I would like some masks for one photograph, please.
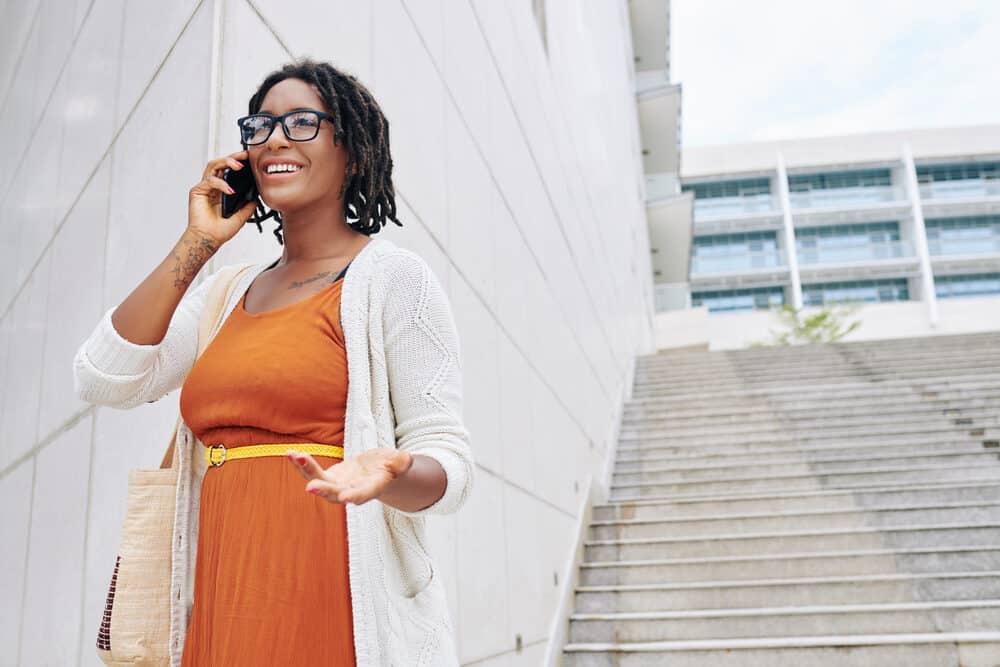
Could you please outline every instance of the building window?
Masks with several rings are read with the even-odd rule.
[[[927,219],[925,223],[929,250],[930,255],[959,255],[1000,253],[1000,215],[987,215],[950,218]]]
[[[858,281],[847,281],[816,284],[802,286],[803,296],[803,305],[808,306],[819,306],[841,302],[854,302],[877,303],[909,300],[909,292],[906,278],[893,279]]]
[[[764,287],[760,288],[694,292],[691,294],[692,306],[707,306],[710,313],[719,312],[748,311],[752,310],[776,308],[784,304],[784,289],[780,287]]]
[[[770,178],[754,178],[736,180],[686,184],[682,185],[682,192],[692,191],[696,199],[742,197],[770,194]]]
[[[887,221],[850,225],[841,225],[795,229],[797,253],[800,263],[805,265],[814,264],[877,260],[907,256],[911,254],[900,241],[899,222]]]
[[[692,242],[692,251],[691,274],[721,273],[780,266],[782,262],[779,252],[776,231],[759,231],[753,232],[706,236],[696,236]]]
[[[917,175],[919,183],[927,183],[962,180],[996,179],[1000,179],[1000,162],[968,163],[916,166]]]
[[[815,190],[826,190],[850,188],[891,186],[891,175],[889,169],[868,169],[851,171],[788,175],[789,192],[809,192]]]
[[[935,277],[935,290],[937,298],[949,298],[969,296],[1000,295],[1000,273],[958,275]]]

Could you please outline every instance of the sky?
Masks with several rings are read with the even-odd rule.
[[[671,80],[682,85],[681,133],[684,147],[908,129],[1000,123],[1000,0],[671,0]]]

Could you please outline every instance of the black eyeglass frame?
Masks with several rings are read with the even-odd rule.
[[[290,141],[302,142],[314,140],[318,134],[323,119],[327,120],[333,123],[334,119],[331,115],[321,111],[309,109],[295,109],[279,116],[267,113],[260,113],[252,114],[238,118],[237,123],[240,132],[241,142],[244,147],[251,146],[260,145],[267,142],[276,127],[280,124],[286,137]],[[286,123],[287,117],[303,113],[309,113],[317,116],[319,122],[316,125],[316,131],[309,139],[292,139],[290,131]],[[257,117],[264,117],[270,119],[271,123],[271,127],[266,137],[260,141],[252,144],[245,141],[244,136],[243,124],[246,120]]]

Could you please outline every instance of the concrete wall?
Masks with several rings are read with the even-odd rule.
[[[993,331],[1000,331],[1000,298],[992,296],[943,299],[938,300],[938,321],[934,326],[929,322],[926,303],[914,301],[867,304],[848,316],[847,321],[860,321],[862,325],[841,340],[845,342]],[[656,317],[657,349],[666,349],[701,345],[713,350],[742,349],[756,342],[766,342],[772,339],[771,330],[782,330],[777,318],[767,311],[755,311],[709,314],[705,307],[659,313]]]
[[[626,3],[610,0],[595,3],[549,0],[547,54],[528,2],[394,0],[289,2],[236,0],[7,2],[0,26],[0,124],[9,143],[0,156],[0,224],[4,225],[0,267],[0,641],[13,664],[97,665],[94,642],[117,547],[128,469],[157,466],[177,409],[176,395],[130,411],[95,409],[74,399],[70,359],[106,309],[120,302],[164,256],[186,225],[186,195],[210,157],[240,149],[234,121],[265,74],[298,54],[328,59],[369,84],[390,121],[398,210],[405,227],[388,226],[385,236],[426,256],[448,290],[461,334],[466,414],[478,466],[476,491],[462,513],[428,519],[434,556],[446,582],[463,665],[537,665],[541,661],[587,478],[603,475],[634,355],[652,349],[652,291],[641,182]],[[266,224],[263,236],[251,225],[224,248],[213,264],[272,259],[281,251]]]

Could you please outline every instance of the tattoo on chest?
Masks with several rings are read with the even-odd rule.
[[[287,289],[297,289],[305,286],[314,284],[318,281],[322,281],[320,284],[320,288],[333,283],[336,276],[333,272],[325,271],[300,281],[292,281]]]

